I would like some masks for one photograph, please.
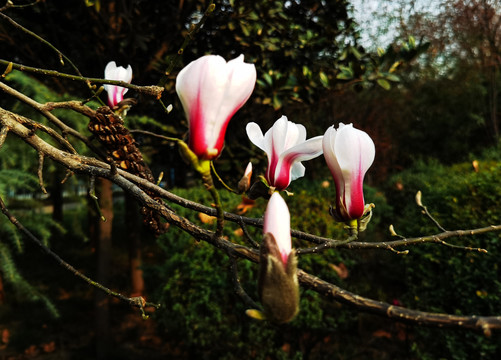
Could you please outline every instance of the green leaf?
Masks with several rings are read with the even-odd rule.
[[[337,75],[336,78],[342,80],[349,80],[353,78],[353,76],[351,72],[349,72],[343,71]]]
[[[276,94],[273,97],[273,108],[276,110],[280,109],[282,107],[282,103],[281,101]]]
[[[413,36],[409,36],[408,41],[409,44],[411,48],[415,48],[416,43],[415,42],[415,38]]]
[[[347,49],[343,50],[343,51],[339,57],[338,60],[341,61],[345,60],[347,56]]]
[[[378,85],[382,87],[383,89],[388,90],[391,88],[391,84],[386,80],[381,78],[377,80]]]
[[[362,58],[362,54],[354,47],[350,47],[350,50],[353,55],[358,59],[356,60],[360,60]]]
[[[321,82],[324,87],[329,87],[329,80],[326,74],[322,71],[321,70],[319,74],[320,80]]]
[[[272,86],[273,82],[273,80],[271,76],[269,74],[265,73],[264,72],[263,77],[264,79],[269,86]]]
[[[385,74],[385,79],[391,81],[395,82],[399,82],[400,81],[400,77],[398,75],[392,74]]]
[[[247,25],[246,25],[242,23],[241,26],[242,31],[246,37],[249,37],[250,33],[249,29],[248,29]]]
[[[307,66],[303,66],[302,69],[303,76],[308,77],[308,78],[311,77],[311,71]]]

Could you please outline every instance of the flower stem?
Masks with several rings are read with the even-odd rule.
[[[223,228],[224,224],[224,214],[218,192],[214,185],[213,179],[211,173],[211,161],[204,159],[199,159],[196,154],[192,152],[188,145],[182,140],[178,140],[177,143],[179,147],[181,153],[184,159],[190,163],[191,163],[195,170],[201,175],[203,183],[205,187],[210,193],[213,199],[217,213],[217,226],[215,234],[215,237],[218,237],[222,235]]]
[[[211,167],[212,171],[216,177],[217,179],[221,184],[221,185],[229,191],[236,194],[239,194],[239,192],[235,190],[233,190],[230,186],[226,184],[223,180],[218,174],[214,166],[213,162],[211,162]]]
[[[211,173],[210,169],[209,167],[208,171],[201,172],[202,180],[205,187],[210,193],[214,201],[215,206],[217,213],[217,224],[215,236],[218,237],[222,235],[224,224],[224,214],[221,203],[219,193],[215,187]]]
[[[355,219],[351,220],[347,223],[348,227],[349,234],[350,238],[354,237],[356,239],[358,236],[358,219]]]

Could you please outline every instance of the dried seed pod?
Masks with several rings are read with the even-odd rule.
[[[88,127],[89,131],[93,133],[106,150],[109,156],[114,160],[117,167],[140,177],[154,183],[155,179],[151,171],[145,162],[141,153],[135,141],[125,126],[121,117],[116,114],[106,105],[97,109],[91,118]],[[145,224],[157,234],[164,232],[169,225],[161,222],[159,216],[148,208],[144,208],[140,211],[143,215]],[[154,200],[162,202],[161,199],[150,194]]]

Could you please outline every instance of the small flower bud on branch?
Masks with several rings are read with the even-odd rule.
[[[272,321],[278,323],[290,322],[299,312],[299,288],[297,276],[297,259],[295,251],[291,247],[290,224],[290,215],[286,203],[278,193],[274,193],[269,200],[265,213],[263,230],[264,236],[260,248],[260,269],[258,286],[260,298],[267,318]]]

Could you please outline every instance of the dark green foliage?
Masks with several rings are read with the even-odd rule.
[[[489,234],[446,240],[451,244],[488,249],[488,254],[457,249],[435,244],[411,247],[409,255],[400,258],[399,262],[394,264],[404,278],[406,290],[401,299],[405,306],[422,310],[470,315],[489,315],[501,313],[501,280],[499,276],[499,255],[501,251],[501,236],[498,232]],[[470,229],[501,223],[501,214],[499,204],[501,165],[490,160],[479,160],[479,171],[475,172],[469,162],[452,166],[444,166],[434,162],[420,162],[414,167],[393,178],[391,183],[400,182],[404,190],[400,192],[393,191],[390,199],[396,206],[395,224],[397,232],[405,236],[416,236],[441,232],[433,224],[422,215],[414,202],[414,194],[421,189],[423,203],[442,225],[447,229]],[[415,341],[414,349],[421,358],[442,358],[469,359],[473,353],[480,359],[492,359],[500,356],[499,333],[490,338],[466,331],[450,331],[419,329]]]
[[[8,207],[25,227],[30,231],[48,247],[51,236],[63,234],[66,230],[52,218],[50,211],[44,211],[43,207],[51,203],[51,198],[42,194],[37,176],[38,157],[35,151],[28,147],[24,142],[13,135],[9,134],[0,151],[0,193],[6,202]],[[22,300],[43,302],[51,314],[58,317],[58,312],[51,301],[22,275],[22,269],[18,269],[17,264],[23,255],[25,238],[3,215],[0,219],[0,250],[2,258],[0,262],[0,270],[4,279],[13,289],[12,295],[17,299]],[[7,76],[5,80],[8,84],[38,102],[70,100],[70,96],[66,94],[59,94],[36,79],[21,72],[15,71]],[[0,106],[47,125],[47,120],[32,108],[20,102],[7,101],[6,97],[1,97]],[[45,161],[43,172],[44,183],[50,191],[53,184],[62,180],[61,169],[51,161]],[[62,110],[54,112],[63,119],[65,123],[72,126],[76,129],[82,130],[86,128],[86,118],[76,113]],[[73,142],[76,148],[82,152],[87,152],[80,142]],[[56,143],[40,131],[38,134],[51,143]],[[74,178],[68,181],[69,186],[78,182]]]
[[[0,274],[5,282],[11,286],[13,291],[10,295],[20,300],[36,302],[42,302],[53,316],[59,316],[58,312],[51,301],[36,287],[31,285],[23,276],[16,265],[18,256],[23,256],[25,238],[4,215],[0,219]],[[17,207],[20,209],[13,211],[15,216],[43,242],[47,245],[53,231],[61,232],[65,231],[58,224],[51,219],[50,214],[41,214],[36,210],[39,206],[38,201],[34,199],[21,202],[14,199],[7,201],[7,205],[11,210]],[[8,170],[0,170],[0,194],[4,200],[7,195],[13,196],[23,194],[32,194],[37,183],[37,179],[20,171]],[[22,203],[22,208],[19,207]]]
[[[232,0],[221,2],[200,33],[186,53],[191,60],[206,53],[217,53],[229,59],[243,53],[247,60],[256,64],[258,72],[258,84],[254,96],[261,104],[272,105],[276,110],[292,100],[310,102],[320,96],[329,85],[329,80],[335,82],[338,59],[345,44],[356,42],[355,24],[348,14],[346,1],[302,1],[300,2]],[[345,59],[343,63],[348,64],[349,59]]]
[[[249,318],[244,314],[247,307],[234,292],[231,276],[229,259],[224,253],[203,242],[198,242],[176,229],[171,229],[157,241],[165,254],[165,263],[147,270],[148,278],[155,283],[155,288],[159,289],[158,298],[163,307],[155,314],[166,330],[166,338],[175,339],[180,348],[194,356],[209,359],[233,359],[235,352],[246,358],[264,359],[268,356],[278,359],[288,359],[301,358],[315,347],[322,346],[322,339],[353,321],[353,314],[341,312],[337,306],[324,303],[317,293],[302,290],[300,312],[297,318],[288,325],[277,326]],[[319,276],[336,283],[342,281],[328,264],[341,262],[354,263],[335,251],[331,251],[321,255],[308,255],[299,258],[299,266],[307,271],[315,271]],[[314,211],[319,201],[316,196],[300,195],[286,198],[293,220],[293,226],[304,227],[312,220],[304,210]],[[250,296],[257,301],[257,264],[241,260],[238,264],[239,275],[243,287]],[[317,212],[316,225],[328,232],[327,236],[342,236],[338,226],[334,224],[327,212]],[[178,195],[208,204],[211,200],[206,191],[199,189],[186,190],[176,189]],[[234,210],[241,197],[223,191],[221,195],[225,210]],[[267,202],[261,199],[246,216],[261,217]],[[176,206],[177,213],[200,223],[195,213]],[[249,228],[255,240],[261,242],[261,230]],[[242,238],[229,231],[224,232],[233,241],[241,242]],[[230,229],[237,227],[228,223]],[[297,247],[307,245],[296,243]],[[282,350],[283,345],[290,350]],[[302,213],[307,216],[295,216]]]

